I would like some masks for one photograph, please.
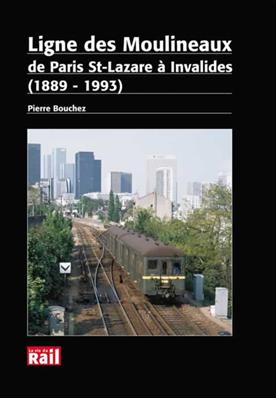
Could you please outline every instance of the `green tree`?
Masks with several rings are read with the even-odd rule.
[[[133,216],[134,202],[132,200],[128,200],[126,203],[124,208],[122,209],[121,210],[121,218],[122,220],[127,222],[128,220],[133,218]]]
[[[134,219],[133,221],[129,221],[125,224],[130,228],[135,230],[138,232],[146,234],[152,220],[152,213],[150,210],[142,208],[136,208],[134,212]]]
[[[115,198],[114,209],[114,214],[113,221],[118,223],[120,221],[121,205],[118,195],[117,194]]]
[[[73,246],[73,240],[71,231],[72,225],[71,221],[63,217],[61,213],[56,212],[54,213],[49,213],[42,225],[32,228],[28,233],[28,303],[29,329],[30,333],[35,333],[41,327],[45,314],[49,299],[54,299],[58,297],[62,291],[63,287],[63,279],[58,270],[58,263],[62,261],[69,261]]]
[[[113,221],[114,219],[115,208],[114,197],[113,191],[111,189],[109,196],[108,214],[108,219],[109,221]]]
[[[45,281],[39,277],[33,279],[29,273],[27,280],[28,284],[28,313],[29,333],[34,334],[40,330],[46,312],[44,298],[43,299],[44,291]]]
[[[215,286],[224,286],[228,288],[231,296],[231,257],[232,235],[232,198],[231,191],[228,187],[213,184],[211,188],[206,192],[203,198],[202,208],[196,210],[188,216],[185,224],[186,230],[186,237],[183,247],[186,252],[196,260],[190,270],[194,272],[195,267],[205,275],[205,289],[207,297],[214,298]]]
[[[101,210],[100,209],[97,213],[98,217],[101,222],[104,222],[106,218],[106,217],[105,213]]]
[[[33,216],[40,215],[41,199],[40,195],[40,191],[38,187],[30,186],[28,186],[27,195],[28,210],[28,214],[29,216]]]

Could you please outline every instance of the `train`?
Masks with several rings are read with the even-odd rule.
[[[146,296],[160,298],[167,300],[175,299],[179,296],[183,296],[185,291],[185,266],[187,258],[182,250],[173,246],[168,245],[144,235],[131,230],[125,227],[113,225],[101,236],[104,244],[116,262],[125,270],[136,285]]]

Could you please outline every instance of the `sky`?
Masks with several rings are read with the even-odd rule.
[[[67,149],[67,163],[75,163],[75,153],[79,151],[89,151],[94,152],[95,158],[102,160],[102,191],[107,193],[107,174],[111,171],[122,171],[132,173],[133,192],[138,192],[140,196],[145,194],[146,184],[146,156],[155,154],[164,155],[175,155],[177,160],[178,201],[186,192],[187,182],[191,181],[210,182],[216,182],[220,172],[232,174],[232,129],[226,129],[29,129],[28,134],[28,143],[41,143],[41,162],[44,154],[50,154],[54,148],[62,147]]]

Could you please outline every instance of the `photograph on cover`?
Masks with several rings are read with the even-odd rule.
[[[232,129],[28,129],[27,134],[27,207],[28,231],[27,298],[28,336],[232,336]]]

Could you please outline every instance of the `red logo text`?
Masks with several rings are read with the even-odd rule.
[[[59,346],[27,346],[27,365],[30,366],[60,366],[61,364],[61,347]]]

